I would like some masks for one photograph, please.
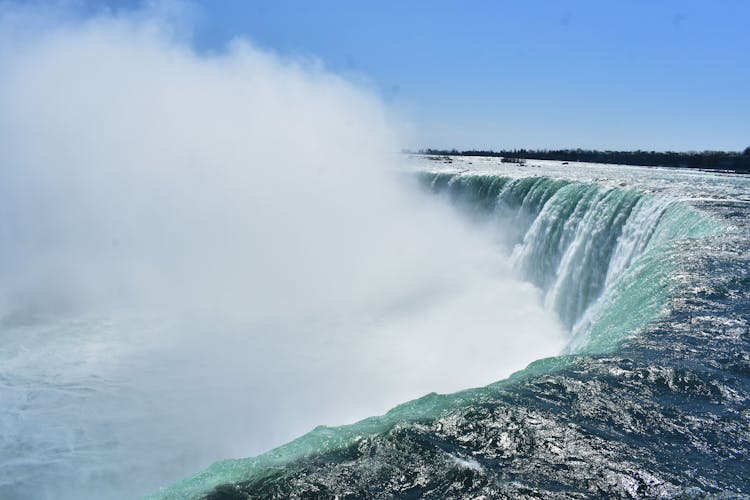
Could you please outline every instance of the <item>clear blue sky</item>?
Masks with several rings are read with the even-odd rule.
[[[614,1],[368,0],[207,0],[192,3],[193,42],[199,50],[221,50],[232,37],[246,37],[260,46],[285,55],[318,57],[329,70],[371,83],[408,126],[411,147],[501,148],[506,147],[581,147],[623,149],[743,149],[750,145],[750,0],[661,1],[643,0]],[[124,2],[111,0],[110,5],[122,6]]]

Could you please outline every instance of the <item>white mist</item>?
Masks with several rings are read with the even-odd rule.
[[[218,459],[254,455],[296,437],[319,424],[338,425],[386,411],[393,405],[432,391],[447,392],[494,382],[538,358],[559,353],[564,339],[556,320],[541,309],[537,290],[517,280],[490,238],[462,225],[452,213],[433,200],[424,199],[398,172],[397,144],[378,98],[311,62],[287,61],[239,40],[221,54],[200,55],[170,33],[169,25],[143,14],[44,25],[32,35],[18,33],[18,18],[39,13],[3,8],[1,24],[0,79],[0,295],[3,317],[0,374],[0,495],[4,498],[131,498],[188,475]]]

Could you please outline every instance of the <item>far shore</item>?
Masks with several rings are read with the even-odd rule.
[[[645,151],[605,151],[574,149],[551,150],[541,149],[521,149],[494,151],[488,150],[471,150],[459,151],[455,149],[449,150],[427,149],[416,151],[404,151],[404,153],[425,156],[460,156],[497,157],[506,162],[521,163],[525,160],[552,160],[564,162],[580,162],[606,164],[683,168],[746,174],[750,174],[750,146],[742,152],[710,151],[669,152]]]

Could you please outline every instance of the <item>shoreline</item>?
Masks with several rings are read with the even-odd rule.
[[[535,161],[556,161],[565,163],[592,163],[596,164],[685,169],[738,174],[750,174],[750,147],[743,152],[718,152],[714,151],[698,152],[595,151],[591,150],[524,150],[488,151],[466,150],[467,151],[429,149],[416,151],[403,151],[408,155],[426,157],[433,157],[437,160],[447,157],[469,157],[498,158],[507,163],[523,163],[527,160]]]

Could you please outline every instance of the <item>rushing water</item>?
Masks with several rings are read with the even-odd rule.
[[[256,458],[224,461],[155,495],[166,499],[205,495],[209,498],[364,497],[442,498],[448,496],[569,497],[742,496],[750,490],[750,468],[746,459],[750,450],[750,247],[749,202],[750,180],[740,176],[704,172],[542,162],[515,165],[482,158],[418,159],[420,185],[459,209],[482,231],[493,233],[526,279],[543,289],[543,304],[558,315],[570,334],[564,355],[537,361],[508,379],[480,388],[448,395],[432,394],[399,406],[385,415],[340,428],[321,427],[299,439]]]

